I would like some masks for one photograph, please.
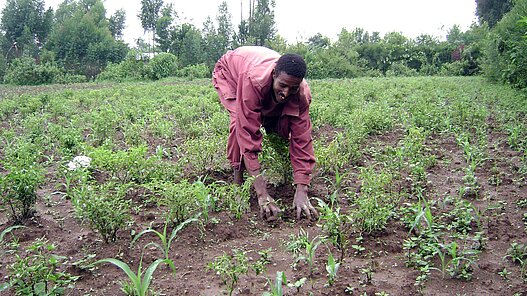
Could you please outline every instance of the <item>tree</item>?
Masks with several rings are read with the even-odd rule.
[[[114,39],[118,39],[122,38],[123,32],[125,27],[126,13],[123,9],[118,9],[109,19],[109,29]]]
[[[141,0],[141,11],[138,16],[141,21],[141,24],[145,32],[152,31],[152,43],[151,47],[153,52],[153,50],[155,37],[156,27],[160,12],[163,5],[163,0]]]
[[[46,48],[54,53],[57,63],[70,73],[79,74],[83,74],[88,77],[92,78],[102,71],[108,62],[118,63],[123,60],[128,49],[126,45],[121,40],[117,41],[113,38],[109,28],[109,23],[105,16],[106,11],[103,4],[102,0],[82,0],[78,1],[66,1],[60,4],[57,11],[60,17],[60,22],[56,22],[52,33],[46,46]]]
[[[232,17],[228,10],[227,2],[223,1],[218,8],[218,14],[216,15],[217,27],[209,16],[203,24],[202,34],[203,40],[203,47],[206,63],[211,69],[214,64],[227,50],[231,49],[233,45],[234,33],[232,22]]]
[[[476,0],[476,14],[480,22],[481,23],[486,22],[490,28],[494,27],[501,19],[503,15],[510,11],[513,6],[513,0]]]
[[[234,33],[232,22],[232,16],[228,10],[228,6],[226,1],[223,1],[218,8],[218,13],[216,17],[217,24],[218,24],[217,28],[218,40],[218,46],[219,50],[223,53],[227,50],[232,48],[233,36],[233,31]],[[216,57],[219,58],[221,55]]]
[[[158,19],[156,25],[156,34],[157,36],[156,41],[159,46],[159,50],[163,52],[167,52],[170,48],[172,41],[172,33],[174,30],[173,22],[176,16],[176,12],[173,8],[173,4],[171,3],[162,8],[161,15]]]
[[[275,32],[276,33],[273,7],[274,9],[275,4],[274,0],[257,0],[256,7],[250,16],[249,21],[249,37],[255,46],[256,45],[263,46],[274,37]]]
[[[175,28],[173,35],[174,41],[172,44],[170,51],[177,55],[180,66],[183,67],[190,65],[201,63],[204,61],[204,52],[202,46],[203,42],[201,32],[192,24],[185,23]]]
[[[0,27],[1,31],[5,32],[5,38],[8,44],[7,49],[9,52],[8,58],[20,56],[27,50],[29,55],[36,57],[47,39],[50,32],[53,18],[53,9],[44,10],[44,0],[8,0],[2,12]]]

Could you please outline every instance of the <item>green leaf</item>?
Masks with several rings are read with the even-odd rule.
[[[173,265],[172,260],[166,259],[158,259],[151,263],[150,265],[145,272],[143,278],[141,286],[141,294],[139,295],[146,295],[147,292],[152,279],[152,276],[159,264],[164,263],[170,264],[171,261]]]

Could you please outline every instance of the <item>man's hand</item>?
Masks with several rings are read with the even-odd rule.
[[[268,221],[273,221],[278,219],[281,211],[279,207],[275,204],[274,199],[267,194],[266,196],[258,196],[258,202],[260,209],[260,216],[264,219]]]
[[[297,220],[300,220],[302,211],[306,216],[310,220],[318,218],[318,213],[315,208],[311,204],[307,194],[308,186],[304,184],[297,184],[296,190],[293,203],[293,208],[296,209]]]
[[[258,202],[260,209],[260,216],[268,221],[272,221],[278,219],[279,215],[281,211],[279,207],[275,203],[274,199],[268,194],[267,189],[267,184],[265,178],[261,175],[260,175],[259,171],[249,171],[250,176],[255,176],[253,184],[255,190],[258,198]]]

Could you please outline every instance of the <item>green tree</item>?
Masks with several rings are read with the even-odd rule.
[[[156,41],[159,47],[159,51],[166,52],[169,50],[172,43],[172,34],[174,30],[173,22],[176,16],[176,12],[173,8],[173,3],[168,3],[170,4],[164,6],[161,10],[161,15],[158,19],[155,27],[157,38],[156,36]]]
[[[47,49],[53,52],[57,62],[61,66],[70,73],[87,75],[87,77],[92,78],[102,71],[108,62],[118,63],[123,60],[128,49],[126,45],[123,41],[117,41],[113,38],[109,28],[109,23],[105,16],[106,11],[103,4],[102,0],[83,0],[79,1],[66,1],[60,4],[57,13],[60,18],[60,22],[56,22],[52,33],[46,46]]]
[[[126,16],[126,12],[122,9],[118,9],[109,19],[109,29],[114,39],[118,39],[122,38],[125,26]]]
[[[274,17],[275,0],[257,0],[256,6],[250,17],[249,22],[249,35],[250,41],[252,41],[254,45],[264,46],[269,41],[273,38],[276,32]]]
[[[198,64],[204,62],[204,51],[202,47],[203,43],[201,32],[192,24],[185,23],[175,28],[174,33],[174,41],[170,50],[172,52],[176,54],[180,67],[185,67],[189,65]]]
[[[227,1],[223,1],[218,7],[218,13],[216,16],[217,27],[209,16],[203,24],[202,32],[204,56],[206,64],[211,68],[214,64],[227,50],[232,49],[233,45],[234,31],[232,23],[232,17],[228,9]]]
[[[494,27],[501,19],[506,13],[510,11],[513,6],[513,0],[476,0],[476,14],[478,18],[481,23],[487,23],[490,28]]]
[[[141,0],[141,10],[138,16],[141,21],[141,24],[145,32],[152,32],[152,39],[151,50],[153,51],[155,37],[156,29],[157,24],[163,3],[163,0]]]
[[[7,0],[6,4],[2,11],[0,30],[4,32],[5,38],[8,43],[8,58],[21,56],[26,50],[28,55],[35,57],[38,56],[40,50],[46,41],[51,29],[53,17],[53,11],[51,8],[44,10],[44,0]]]

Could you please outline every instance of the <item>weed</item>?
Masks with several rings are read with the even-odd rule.
[[[70,275],[69,273],[63,272],[57,270],[63,260],[67,259],[66,257],[58,256],[50,253],[56,249],[54,244],[49,244],[46,239],[41,238],[36,240],[33,244],[28,247],[26,251],[26,256],[15,255],[15,262],[8,267],[10,272],[9,277],[9,284],[15,291],[16,295],[63,295],[67,287],[71,288],[79,277]]]
[[[229,255],[225,253],[221,256],[215,258],[213,262],[208,263],[207,268],[216,272],[220,277],[225,285],[227,285],[229,295],[233,295],[232,294],[238,282],[240,275],[247,273],[249,268],[248,263],[248,259],[245,252],[237,250],[233,250],[233,255]]]
[[[125,200],[124,197],[128,189],[128,185],[119,185],[111,182],[101,185],[87,185],[75,190],[74,197],[72,200],[77,216],[88,221],[92,228],[99,232],[106,243],[117,240],[117,231],[125,228],[130,220],[130,200]]]

